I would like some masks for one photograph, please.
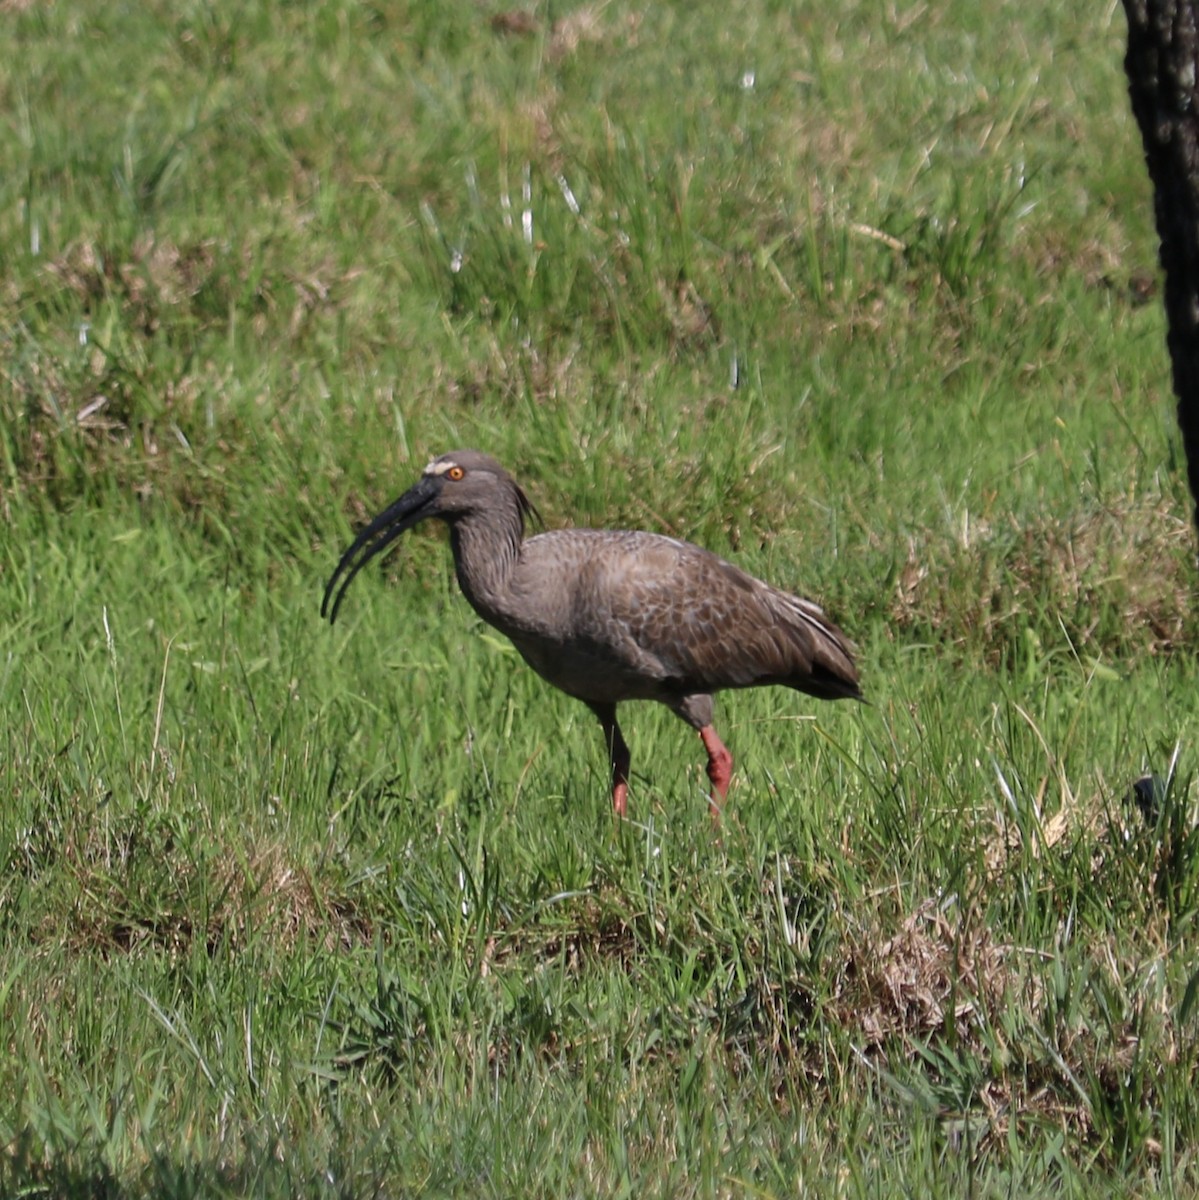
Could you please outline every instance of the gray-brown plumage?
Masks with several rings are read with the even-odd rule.
[[[526,661],[549,682],[590,706],[600,720],[611,759],[614,810],[625,813],[630,756],[615,717],[618,701],[655,700],[665,704],[700,733],[708,754],[714,817],[728,790],[733,760],[712,726],[714,692],[777,683],[823,699],[861,698],[851,646],[815,603],[771,587],[697,545],[648,532],[566,529],[524,538],[525,520],[535,510],[518,484],[496,460],[478,451],[460,450],[434,458],[416,484],[362,530],[341,559],[326,589],[321,610],[332,622],[357,571],[416,523],[434,516],[448,523],[457,576],[465,596],[483,619],[509,637]]]

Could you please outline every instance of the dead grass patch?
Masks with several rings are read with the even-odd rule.
[[[890,614],[895,629],[924,629],[947,641],[982,640],[999,652],[1014,626],[1040,617],[1066,631],[1076,651],[1117,651],[1135,647],[1162,654],[1184,643],[1194,597],[1193,533],[1186,519],[1164,498],[1109,506],[1073,517],[1043,517],[1025,526],[1015,522],[963,521],[956,537],[910,538],[906,560],[896,573]]]
[[[903,919],[897,932],[883,939],[874,927],[851,934],[848,953],[834,991],[832,1008],[841,1024],[859,1031],[866,1049],[877,1049],[892,1037],[923,1038],[943,1030],[949,1021],[970,1042],[969,1030],[991,1022],[1000,1005],[1014,992],[1022,989],[1022,982],[1012,969],[1013,947],[997,942],[988,929],[966,921],[952,922],[939,901],[929,898]]]
[[[551,60],[560,60],[575,54],[582,45],[601,43],[605,37],[605,31],[600,17],[601,7],[584,5],[555,20],[551,28],[549,51]]]
[[[1046,990],[1029,954],[1012,944],[1001,942],[979,923],[952,918],[939,901],[929,898],[916,907],[890,936],[872,926],[850,934],[848,954],[836,979],[830,1010],[837,1023],[849,1033],[863,1064],[893,1072],[896,1056],[918,1068],[919,1103],[936,1112],[955,1138],[967,1132],[979,1153],[1002,1145],[1011,1124],[1043,1120],[1087,1135],[1092,1128],[1092,1103],[1077,1081],[1087,1077],[1083,1056],[1115,1064],[1112,1047],[1059,1037],[1060,1046],[1032,1034],[1046,1008]],[[1030,1032],[1024,1045],[1008,1045],[1012,1024],[1003,1017],[1013,1012],[1023,1013]],[[811,1063],[810,1072],[820,1076],[819,1064]]]
[[[199,942],[210,955],[223,947],[238,953],[261,941],[286,953],[303,944],[331,950],[370,943],[374,924],[351,897],[323,890],[280,842],[268,838],[224,845],[219,853],[200,856],[180,845],[178,837],[166,826],[132,821],[118,832],[97,822],[69,831],[58,853],[74,880],[72,905],[65,914],[51,906],[33,936],[38,941],[63,940],[76,950],[113,954],[134,953],[149,949],[184,956]]]
[[[161,323],[159,305],[174,306],[198,294],[212,275],[216,261],[216,242],[205,240],[183,247],[169,239],[143,234],[134,243],[127,255],[113,253],[89,240],[74,243],[48,266],[47,270],[86,305],[114,295],[133,316],[133,323],[147,333],[154,332]]]

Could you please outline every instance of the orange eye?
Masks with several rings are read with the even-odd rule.
[[[453,481],[460,481],[464,476],[465,472],[460,466],[454,465],[449,468],[446,472],[447,477]]]

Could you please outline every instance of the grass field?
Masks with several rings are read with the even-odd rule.
[[[941,3],[532,4],[523,17],[485,3],[218,0],[107,5],[0,1],[0,507],[0,1194],[31,1196],[980,1196],[1196,1195],[1199,849],[1196,819],[1195,543],[1169,384],[1148,184],[1123,82],[1120,6]],[[663,708],[630,705],[622,720],[634,754],[630,821],[613,825],[602,741],[590,712],[540,682],[458,595],[444,534],[424,528],[357,582],[334,629],[318,619],[322,587],[356,525],[407,487],[431,455],[464,444],[491,450],[517,473],[550,525],[610,523],[684,535],[822,601],[858,643],[869,705],[823,705],[777,689],[724,696],[717,722],[738,763],[722,836],[709,829],[698,739]],[[1146,771],[1168,782],[1152,806],[1127,798]]]

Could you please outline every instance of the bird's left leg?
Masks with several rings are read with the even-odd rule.
[[[631,763],[630,751],[624,740],[617,722],[615,704],[590,705],[601,723],[612,769],[612,802],[615,815],[621,819],[626,815],[629,772]]]
[[[710,812],[714,821],[719,822],[721,809],[730,785],[733,763],[732,755],[722,742],[711,722],[700,728],[699,732],[709,759],[707,769],[707,773],[713,789],[709,799]]]

